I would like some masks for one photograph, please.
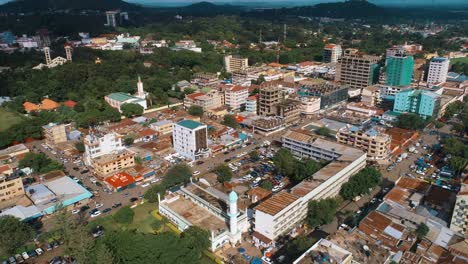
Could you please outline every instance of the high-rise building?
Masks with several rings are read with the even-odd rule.
[[[389,158],[390,153],[390,149],[391,137],[378,129],[370,126],[363,126],[361,127],[348,125],[348,126],[343,127],[336,133],[337,142],[355,147],[367,152],[368,158],[374,160],[384,160]]]
[[[85,137],[84,142],[85,148],[84,159],[86,164],[91,165],[92,163],[92,159],[96,158],[100,156],[117,152],[125,149],[122,143],[122,136],[117,133],[113,132],[106,134],[90,134]]]
[[[117,16],[119,13],[119,11],[106,11],[106,15],[107,23],[104,25],[111,27],[116,27],[117,25]]]
[[[64,48],[65,48],[66,57],[67,61],[71,62],[72,60],[72,49],[71,45],[67,44],[66,44]]]
[[[66,129],[64,124],[60,124],[50,123],[49,124],[42,127],[44,132],[45,141],[48,146],[53,147],[57,144],[62,143],[67,141]]]
[[[440,57],[436,57],[431,59],[428,71],[427,80],[427,85],[430,86],[440,83],[442,83],[446,82],[447,78],[447,74],[449,69],[450,60],[447,58]]]
[[[248,66],[248,58],[244,58],[236,55],[228,55],[224,57],[224,61],[226,72],[230,73],[233,72],[238,72],[247,68]]]
[[[261,87],[258,94],[258,114],[264,116],[272,116],[276,115],[276,105],[278,104],[282,101],[283,97],[283,88],[278,85],[271,85],[273,86]]]
[[[254,95],[249,97],[246,100],[246,111],[252,113],[257,114],[257,106],[258,96]]]
[[[457,196],[456,201],[451,220],[450,229],[456,232],[463,234],[464,236],[468,236],[468,182],[468,178],[465,179]]]
[[[189,159],[194,160],[205,157],[209,154],[207,134],[207,126],[201,123],[191,120],[183,120],[175,124],[174,123],[173,134],[173,143],[175,151],[182,156]]]
[[[402,113],[403,112],[415,113],[425,118],[428,117],[435,117],[438,115],[440,108],[440,95],[433,92],[421,90],[409,89],[400,92],[396,94],[395,99],[393,111]]]
[[[380,58],[376,56],[354,54],[354,55],[343,56],[338,59],[338,64],[337,64],[335,80],[343,84],[348,85],[350,89],[362,89],[378,82],[380,69],[378,62]]]
[[[385,84],[393,86],[407,86],[411,84],[414,64],[414,60],[412,56],[401,54],[396,54],[387,58],[386,75],[386,80]]]
[[[237,110],[241,109],[242,106],[245,106],[246,102],[247,99],[249,95],[248,88],[236,85],[232,87],[226,88],[225,93],[225,104],[229,106],[232,110]]]
[[[326,63],[336,63],[338,62],[338,58],[342,56],[342,49],[340,45],[334,44],[326,44],[324,48],[322,53],[323,57],[323,61]]]

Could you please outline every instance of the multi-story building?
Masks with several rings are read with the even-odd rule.
[[[393,86],[378,84],[375,85],[371,87],[375,87],[379,90],[380,98],[383,100],[388,100],[392,101],[395,100],[395,97],[397,93],[411,89],[411,87],[409,86]]]
[[[330,263],[341,264],[346,264],[359,263],[354,261],[353,260],[353,254],[345,249],[334,243],[321,237],[319,241],[312,246],[291,264],[310,264],[315,263],[315,256],[326,256],[326,261]]]
[[[226,88],[225,93],[225,105],[229,106],[232,110],[238,110],[245,106],[246,102],[247,99],[249,95],[248,88],[237,85],[235,86]]]
[[[201,87],[213,87],[220,83],[219,82],[218,75],[215,73],[210,73],[203,72],[199,73],[196,73],[192,78],[191,83],[197,85]]]
[[[257,106],[258,96],[256,95],[252,95],[254,96],[249,96],[246,100],[246,111],[252,113],[257,114]]]
[[[276,116],[277,116],[281,117],[286,124],[289,124],[297,122],[300,118],[301,108],[301,102],[297,100],[289,99],[285,99],[277,105],[276,106]]]
[[[323,61],[326,63],[336,63],[338,62],[338,58],[342,56],[342,49],[340,45],[334,44],[326,44],[324,48],[322,53],[323,57]]]
[[[386,70],[386,79],[385,84],[392,86],[408,86],[411,84],[413,72],[414,65],[414,61],[413,56],[406,55],[402,54],[396,54],[387,58],[386,63],[387,61]]]
[[[425,118],[428,117],[437,117],[439,113],[440,107],[440,103],[441,99],[439,94],[433,92],[422,90],[409,89],[403,91],[396,94],[395,99],[393,110],[395,112],[403,113],[406,112],[415,113]]]
[[[461,188],[458,194],[457,193],[456,201],[451,220],[450,229],[456,232],[462,233],[465,237],[468,236],[468,178],[466,178],[462,184]]]
[[[450,63],[450,59],[441,57],[437,57],[431,59],[429,66],[427,78],[427,84],[429,87],[433,85],[446,82]]]
[[[301,97],[301,113],[305,115],[311,115],[319,112],[320,111],[320,107],[321,101],[320,97],[314,96],[303,96],[305,97]]]
[[[22,179],[19,175],[13,176],[4,175],[0,174],[0,209],[10,201],[17,198],[21,197],[25,195],[24,187],[23,184]]]
[[[280,236],[294,230],[307,215],[307,205],[310,200],[317,200],[329,198],[336,196],[339,192],[343,184],[353,175],[366,166],[366,153],[358,149],[326,140],[316,137],[305,131],[289,131],[282,137],[283,147],[291,151],[292,154],[298,158],[310,158],[318,160],[326,160],[331,162],[309,178],[292,188],[290,192],[282,191],[265,200],[254,208],[255,225],[254,240],[260,238],[264,238],[268,240],[274,240]]]
[[[184,99],[184,105],[187,109],[188,108],[193,105],[196,105],[202,107],[204,111],[205,111],[221,107],[223,105],[224,99],[224,95],[214,90],[213,90],[207,93],[198,92],[191,94],[187,95]]]
[[[376,106],[380,104],[381,100],[381,93],[379,87],[375,86],[370,86],[363,89],[361,95],[361,102],[369,106]]]
[[[283,88],[278,85],[273,85],[271,86],[261,87],[258,94],[258,114],[264,116],[272,116],[276,115],[276,105],[280,103],[283,99]]]
[[[55,145],[60,143],[67,142],[66,127],[66,126],[67,125],[63,124],[50,123],[42,127],[43,129],[46,144],[50,147],[55,147]]]
[[[230,73],[233,72],[238,72],[247,68],[248,66],[248,58],[244,58],[240,56],[234,55],[228,55],[224,57],[224,63],[226,72]]]
[[[354,55],[343,56],[338,59],[338,63],[336,69],[335,80],[343,84],[348,85],[350,89],[356,89],[360,90],[378,82],[380,69],[378,62],[381,58],[376,56],[354,54]]]
[[[106,134],[91,134],[87,135],[84,139],[85,151],[84,156],[84,160],[87,165],[91,165],[93,159],[106,154],[110,154],[116,152],[118,152],[124,149],[122,142],[122,135],[113,132]]]
[[[150,124],[150,128],[164,135],[165,134],[171,134],[173,129],[173,122],[170,120],[163,120]]]
[[[325,83],[321,83],[309,85],[304,86],[298,90],[298,95],[301,97],[309,97],[311,96],[320,97],[320,109],[326,109],[334,106],[348,99],[348,87],[343,85],[339,85],[335,83],[331,82],[327,82]]]
[[[367,152],[368,158],[372,160],[385,160],[389,158],[390,152],[391,137],[374,127],[368,126],[363,126],[359,127],[355,126],[349,126],[341,128],[336,135],[337,141],[339,143],[353,146]]]
[[[175,151],[182,156],[188,159],[195,160],[201,157],[206,157],[209,153],[207,133],[207,126],[201,123],[191,120],[184,120],[174,124],[173,130],[173,143]]]
[[[118,23],[117,16],[119,13],[119,11],[106,11],[106,16],[107,24],[106,22],[105,26],[114,27],[114,28],[116,27]]]
[[[92,160],[92,165],[95,171],[99,176],[103,178],[111,174],[115,173],[124,169],[129,168],[135,166],[135,153],[125,149],[117,151],[107,154],[101,155],[97,157]]]

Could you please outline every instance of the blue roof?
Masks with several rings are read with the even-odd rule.
[[[447,58],[441,57],[435,57],[430,61],[439,62],[443,62],[449,60]]]
[[[191,120],[183,120],[177,123],[177,124],[185,127],[189,129],[195,129],[201,126],[203,126],[203,124],[202,123]]]
[[[232,202],[237,202],[238,198],[238,196],[235,191],[231,191],[229,195],[229,201]]]

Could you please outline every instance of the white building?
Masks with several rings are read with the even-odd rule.
[[[243,106],[245,106],[246,102],[247,99],[249,95],[248,88],[236,85],[232,87],[226,88],[225,93],[225,105],[228,105],[233,110],[238,110]]]
[[[230,73],[233,72],[237,72],[246,69],[248,66],[248,58],[244,58],[239,56],[233,55],[228,55],[224,57],[224,63],[226,72]]]
[[[191,120],[183,120],[173,125],[173,143],[175,151],[182,156],[186,158],[191,160],[195,160],[201,157],[205,157],[209,154],[207,132],[207,126],[201,123]]]
[[[455,206],[454,208],[450,226],[450,229],[456,232],[463,234],[464,236],[468,236],[468,182],[467,178],[462,184],[461,189],[457,195]]]
[[[107,24],[106,22],[105,26],[113,27],[116,27],[117,25],[117,16],[119,13],[119,11],[106,11],[106,16]]]
[[[325,256],[327,260],[324,263],[347,264],[356,263],[358,262],[353,262],[353,257],[352,253],[344,249],[330,241],[323,238],[322,237],[319,241],[312,246],[297,259],[292,264],[302,264],[313,263],[312,260],[315,256]]]
[[[317,97],[312,96],[308,97],[301,97],[301,103],[302,101],[301,109],[301,113],[305,115],[309,115],[317,113],[320,111],[320,105],[321,101],[320,97]]]
[[[450,60],[446,58],[440,57],[435,58],[431,59],[428,71],[427,84],[430,87],[436,84],[442,83],[446,82],[447,78],[447,74],[449,69]]]
[[[85,150],[84,157],[85,164],[90,165],[92,164],[92,159],[96,158],[100,156],[113,153],[124,149],[122,142],[122,135],[115,132],[112,132],[107,134],[91,134],[87,135],[84,139]]]
[[[257,101],[258,99],[256,95],[255,95],[248,97],[246,100],[246,107],[245,111],[252,113],[257,114]]]
[[[284,234],[292,232],[307,215],[307,206],[309,201],[335,197],[339,192],[343,184],[348,181],[350,177],[358,172],[366,166],[366,153],[358,149],[319,138],[308,134],[304,132],[293,131],[289,131],[282,137],[283,147],[290,150],[292,154],[298,158],[311,158],[317,160],[326,160],[331,162],[313,175],[310,179],[304,181],[292,188],[290,192],[283,191],[274,195],[270,198],[259,204],[255,209],[255,226],[254,241],[259,244],[267,244],[271,241]]]
[[[338,58],[342,56],[342,49],[340,45],[334,44],[326,44],[323,51],[323,61],[326,63],[336,63],[338,62]]]
[[[140,77],[138,77],[137,89],[137,93],[134,95],[127,94],[122,92],[112,93],[108,95],[104,98],[107,103],[112,107],[118,109],[121,113],[121,109],[120,109],[123,104],[128,103],[138,104],[142,106],[145,111],[147,108],[147,103],[146,98],[148,93],[144,91],[143,84],[141,81]]]

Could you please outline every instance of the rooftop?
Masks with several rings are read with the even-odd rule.
[[[129,94],[121,92],[115,92],[117,93],[112,93],[106,96],[112,99],[117,101],[124,102],[128,100],[135,99],[137,98]],[[139,99],[141,100],[142,99],[138,98]]]
[[[177,123],[177,124],[181,126],[185,127],[192,130],[205,125],[201,123],[191,120],[183,120]]]
[[[120,188],[125,187],[135,182],[134,178],[130,175],[128,173],[122,172],[121,173],[117,173],[105,179],[106,182],[114,188],[116,189]]]
[[[265,213],[273,216],[277,214],[290,205],[298,199],[298,197],[287,192],[283,191],[282,191],[271,197],[266,200],[257,206],[256,205],[255,210],[264,212]]]
[[[310,248],[293,263],[296,264],[304,264],[327,263],[337,263],[335,264],[347,263],[351,260],[352,256],[351,252],[350,252],[327,240],[322,238]]]

